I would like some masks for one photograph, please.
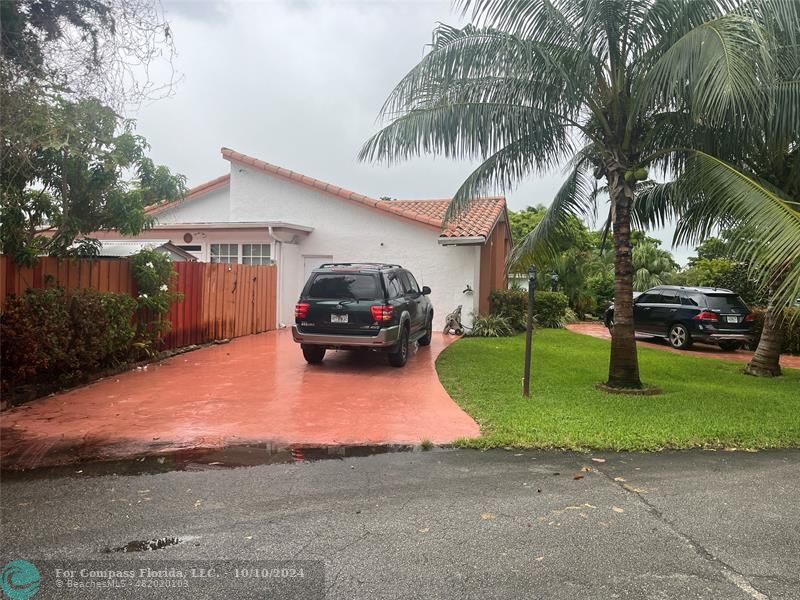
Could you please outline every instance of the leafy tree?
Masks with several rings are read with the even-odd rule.
[[[681,156],[676,164],[673,149],[686,138],[675,133],[697,121],[716,127],[727,125],[732,114],[740,120],[766,107],[759,76],[774,69],[775,43],[763,14],[778,12],[796,22],[797,6],[792,0],[719,1],[715,0],[523,0],[515,3],[496,0],[461,1],[474,22],[462,28],[440,25],[435,29],[430,51],[397,85],[382,109],[391,122],[366,143],[360,154],[361,159],[397,160],[425,152],[483,161],[455,193],[447,218],[458,216],[474,197],[497,187],[508,188],[528,174],[568,162],[570,172],[542,221],[515,250],[514,263],[526,257],[535,260],[557,253],[556,241],[571,216],[594,213],[598,196],[591,176],[606,180],[615,262],[616,325],[612,340],[608,382],[610,388],[641,388],[633,325],[631,216],[640,182],[648,177],[648,169],[680,167],[687,161]]]
[[[175,78],[172,60],[175,54],[171,32],[158,0],[4,0],[0,5],[0,48],[3,58],[0,62],[0,77],[5,88],[34,84],[42,89],[67,95],[70,99],[95,98],[121,113],[126,107],[137,106],[143,101],[155,99],[170,94]],[[150,75],[156,71],[170,73],[165,81],[153,81]],[[155,69],[156,64],[167,68]]]
[[[135,134],[132,122],[122,118],[116,109],[152,96],[148,78],[131,81],[134,66],[147,67],[157,54],[171,56],[171,37],[155,1],[123,0],[112,2],[97,0],[18,0],[0,3],[2,60],[0,64],[0,105],[2,109],[3,134],[0,138],[1,248],[17,262],[31,264],[39,254],[65,255],[74,252],[92,252],[93,240],[81,238],[94,231],[113,229],[134,236],[150,224],[143,206],[159,199],[180,197],[185,190],[185,179],[148,159],[146,140]]]
[[[535,207],[530,206],[523,210],[519,211],[508,210],[509,222],[513,239],[518,240],[522,239],[537,226],[544,216],[546,208],[540,205]]]
[[[60,98],[51,102],[42,112],[40,141],[29,148],[30,152],[13,166],[4,164],[0,176],[3,192],[0,214],[3,223],[0,238],[3,252],[12,256],[17,263],[30,264],[41,254],[66,255],[76,251],[72,246],[74,241],[95,231],[116,229],[125,235],[135,235],[152,223],[143,210],[145,206],[158,200],[179,197],[185,190],[185,177],[173,175],[166,167],[158,167],[146,156],[147,144],[143,138],[134,134],[129,123],[120,120],[113,111],[94,100],[84,100],[73,103]],[[91,240],[78,245],[77,252],[91,253]],[[137,176],[129,182],[125,175],[131,171]]]

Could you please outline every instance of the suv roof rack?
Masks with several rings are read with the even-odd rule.
[[[373,262],[334,262],[332,263],[325,263],[321,264],[318,268],[324,268],[344,266],[363,266],[381,268],[402,268],[402,266],[398,264],[385,263]]]

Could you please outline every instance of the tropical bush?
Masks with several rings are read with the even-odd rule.
[[[509,290],[495,290],[490,293],[490,314],[505,319],[514,330],[524,331],[526,327],[527,313],[527,290],[511,289]],[[567,297],[562,292],[536,291],[534,299],[534,316],[536,323],[544,327],[563,327],[566,321],[567,311],[569,304]]]
[[[506,319],[513,329],[520,331],[524,331],[526,327],[526,323],[528,296],[527,290],[519,288],[504,290],[494,290],[489,294],[490,308],[490,314]]]
[[[784,312],[782,353],[796,354],[800,354],[800,308],[787,308]],[[758,344],[763,327],[766,310],[763,308],[754,308],[752,311],[755,317],[754,324],[754,331],[755,335],[753,346],[754,347]]]
[[[143,349],[145,354],[151,354],[157,349],[161,340],[170,330],[172,323],[164,318],[174,302],[182,300],[183,295],[174,291],[177,274],[171,261],[167,255],[154,249],[144,249],[130,257],[133,276],[137,289],[138,318],[137,325],[137,346]]]
[[[469,336],[480,337],[505,337],[513,335],[515,332],[508,319],[499,315],[489,314],[490,315],[479,316],[474,319],[472,328],[469,332]]]
[[[568,307],[568,299],[562,292],[536,292],[534,306],[534,317],[537,323],[542,326],[548,328],[560,328],[564,326],[566,317],[566,311]]]
[[[70,383],[100,369],[116,365],[129,359],[135,335],[133,320],[137,302],[128,295],[87,289],[68,295],[62,288],[29,289],[23,296],[9,298],[0,320],[0,335],[2,339],[2,387],[6,389],[33,381]]]

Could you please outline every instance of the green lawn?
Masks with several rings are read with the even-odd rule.
[[[741,375],[742,364],[639,347],[642,381],[659,386],[664,393],[654,396],[610,395],[593,387],[607,376],[609,342],[562,330],[538,330],[534,336],[531,397],[525,400],[521,393],[524,335],[507,338],[465,338],[449,346],[437,360],[437,371],[446,390],[481,426],[483,437],[458,441],[459,445],[483,448],[501,446],[578,449],[648,450],[699,446],[753,448],[800,446],[800,370],[785,369],[785,376],[772,380]]]

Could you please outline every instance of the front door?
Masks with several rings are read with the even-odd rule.
[[[332,262],[334,258],[330,255],[315,255],[311,256],[304,256],[304,272],[303,287],[309,278],[313,269],[317,268],[322,264]]]

